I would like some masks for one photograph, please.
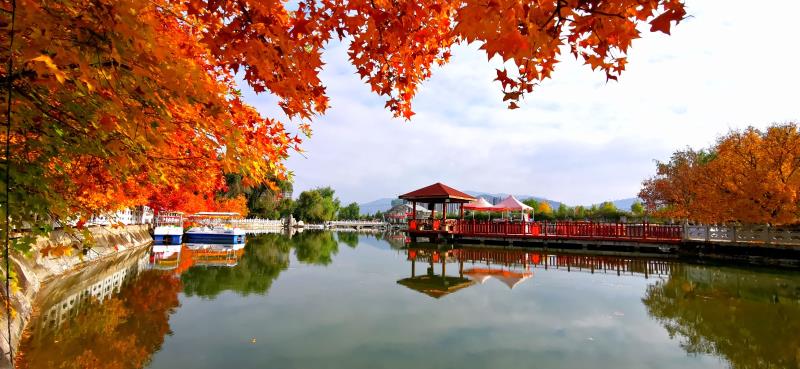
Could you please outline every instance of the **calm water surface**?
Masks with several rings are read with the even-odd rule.
[[[577,255],[544,254],[537,250],[461,248],[442,250],[405,247],[402,236],[309,232],[292,236],[266,235],[251,237],[243,250],[220,250],[193,246],[161,247],[94,269],[91,274],[52,284],[38,306],[39,315],[22,346],[21,365],[32,368],[441,368],[800,368],[800,273],[763,269],[689,265],[670,261]]]

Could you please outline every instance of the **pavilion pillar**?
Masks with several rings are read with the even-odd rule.
[[[459,206],[460,219],[463,220],[464,218],[464,212],[463,203],[460,203]]]
[[[416,201],[412,201],[412,220],[416,220]]]
[[[442,205],[443,212],[442,213],[442,219],[443,221],[446,220],[447,213],[446,215],[447,207],[447,202],[443,202]]]
[[[413,258],[411,261],[411,277],[414,278],[415,276],[415,261]]]

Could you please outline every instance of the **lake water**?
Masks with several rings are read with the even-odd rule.
[[[103,266],[70,280],[53,283],[36,308],[39,313],[20,349],[19,365],[26,368],[460,368],[800,368],[800,272],[746,267],[695,265],[668,260],[547,253],[534,249],[458,247],[452,249],[408,248],[402,235],[359,235],[352,233],[305,232],[289,237],[278,235],[252,236],[242,250],[220,250],[198,247],[158,247]]]

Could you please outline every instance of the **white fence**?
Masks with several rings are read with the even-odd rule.
[[[800,230],[781,227],[772,227],[765,225],[733,226],[692,225],[688,225],[684,227],[684,240],[714,242],[747,243],[771,245],[800,245]]]
[[[328,228],[380,228],[388,226],[388,223],[379,221],[371,221],[349,220],[339,220],[335,221],[329,221],[324,224]]]
[[[283,220],[261,219],[235,219],[230,221],[232,225],[245,230],[271,230],[275,229],[279,230],[284,228],[285,224]]]

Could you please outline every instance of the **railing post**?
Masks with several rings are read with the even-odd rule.
[[[706,242],[710,242],[710,227],[711,226],[707,225],[705,227],[705,240]]]
[[[645,222],[647,221],[643,222],[643,235],[642,237],[645,241],[648,237],[648,228],[649,226],[647,222]]]
[[[736,243],[737,241],[737,227],[738,226],[734,225],[730,228],[732,228],[732,235],[731,240],[732,238],[732,243]]]
[[[765,239],[765,244],[767,245],[771,244],[771,239],[772,237],[771,232],[772,234],[772,229],[770,224],[767,224],[766,226]]]
[[[683,229],[682,230],[682,239],[685,241],[689,239],[689,230],[688,223],[685,219],[682,225]]]

